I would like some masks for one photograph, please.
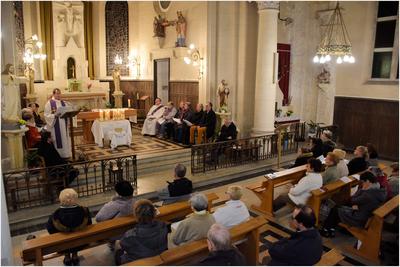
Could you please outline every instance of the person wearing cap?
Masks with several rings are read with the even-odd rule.
[[[38,111],[39,105],[36,103],[30,103],[28,107],[32,110],[35,123],[37,127],[42,127],[46,124],[45,123],[42,119],[38,113]]]
[[[264,257],[263,262],[270,266],[291,266],[295,265],[300,266],[311,266],[316,264],[321,258],[323,250],[322,238],[315,227],[316,219],[314,212],[310,207],[302,205],[296,207],[293,211],[291,219],[290,227],[296,231],[288,238],[283,238],[272,244],[268,251],[270,256]]]
[[[336,145],[336,143],[331,140],[332,138],[332,132],[328,130],[324,130],[321,136],[321,140],[323,141],[323,156],[326,157],[328,153],[333,151],[335,149]]]
[[[213,214],[216,222],[228,228],[230,228],[243,222],[249,219],[250,215],[248,210],[245,204],[240,200],[242,196],[242,187],[238,186],[230,186],[226,192],[229,196],[229,200],[225,204],[225,206],[217,209]]]
[[[344,177],[349,175],[349,171],[347,165],[345,161],[346,152],[344,150],[338,149],[334,149],[333,152],[333,154],[335,154],[339,160],[339,162],[337,165],[337,169],[339,176],[340,177]]]
[[[132,215],[133,211],[134,200],[133,196],[134,190],[130,182],[123,180],[115,184],[116,197],[115,195],[111,201],[107,203],[100,209],[95,218],[97,222],[100,222],[112,219],[116,217],[120,217],[125,216]]]

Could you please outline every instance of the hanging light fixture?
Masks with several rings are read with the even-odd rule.
[[[336,64],[349,63],[354,63],[355,59],[351,51],[352,47],[346,27],[339,6],[339,1],[337,4],[330,19],[321,41],[318,47],[317,52],[313,59],[313,62],[322,64],[331,61],[332,57],[336,57]]]

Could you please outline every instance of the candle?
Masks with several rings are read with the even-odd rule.
[[[103,111],[101,110],[99,110],[99,120],[102,121],[103,119]]]
[[[131,106],[131,99],[128,99],[128,108],[132,107]]]

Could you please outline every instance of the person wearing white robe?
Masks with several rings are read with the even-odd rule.
[[[155,100],[155,104],[152,106],[147,114],[146,118],[143,125],[142,131],[142,135],[150,135],[154,136],[156,133],[156,126],[157,122],[162,116],[164,112],[164,106],[160,103],[162,102],[160,98],[156,98]]]
[[[50,131],[53,139],[53,143],[56,149],[62,158],[69,158],[72,156],[70,140],[68,127],[67,123],[67,119],[60,118],[61,113],[56,110],[63,106],[68,106],[65,102],[61,100],[61,90],[57,88],[53,90],[53,95],[51,99],[46,103],[44,110],[44,116],[46,123],[46,130]]]

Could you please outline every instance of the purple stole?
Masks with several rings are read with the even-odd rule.
[[[165,107],[162,105],[158,106],[151,114],[152,115],[154,115],[159,109]]]
[[[59,149],[63,147],[62,145],[62,141],[61,134],[59,118],[57,116],[56,121],[54,126],[55,132],[55,136],[57,148]],[[54,111],[58,110],[57,109],[56,100],[55,102],[52,98],[50,101],[51,110]],[[61,105],[64,106],[65,106],[64,100],[63,102],[61,99]],[[65,120],[67,123],[66,119]]]

